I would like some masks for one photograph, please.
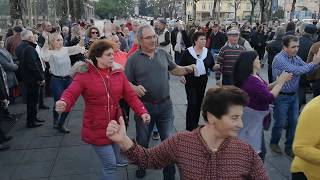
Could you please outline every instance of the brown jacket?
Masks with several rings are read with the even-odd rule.
[[[7,51],[9,51],[15,60],[16,54],[16,52],[15,52],[18,45],[22,42],[20,34],[15,34],[17,35],[13,35],[8,38],[7,39],[5,45],[5,49],[6,47]]]
[[[320,42],[316,42],[318,43],[314,43],[311,48],[308,55],[307,62],[309,63],[313,61],[314,54],[315,55],[316,55],[320,47]],[[320,80],[320,70],[319,68],[312,73],[307,75],[307,79],[310,81]]]

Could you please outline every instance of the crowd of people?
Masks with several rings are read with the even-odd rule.
[[[298,24],[291,22],[282,27],[276,20],[271,27],[257,23],[254,27],[247,23],[241,26],[235,21],[226,27],[213,21],[208,22],[204,27],[186,24],[178,19],[174,27],[168,27],[166,19],[159,19],[146,24],[131,20],[119,25],[111,21],[105,22],[102,29],[93,23],[74,23],[67,26],[53,26],[47,20],[31,28],[25,28],[21,20],[17,20],[1,43],[0,54],[0,76],[1,120],[16,121],[16,117],[8,111],[8,105],[15,103],[16,96],[22,96],[27,105],[26,128],[34,128],[42,126],[44,120],[37,118],[37,109],[50,109],[43,101],[45,96],[53,97],[52,116],[53,127],[62,133],[70,133],[64,122],[81,94],[85,103],[81,134],[82,140],[91,145],[102,162],[103,170],[103,179],[117,179],[117,167],[126,166],[129,160],[138,166],[136,173],[137,178],[145,177],[147,168],[163,168],[163,179],[170,180],[175,179],[175,164],[179,169],[181,179],[269,179],[263,164],[266,157],[266,143],[263,132],[273,124],[271,131],[270,150],[281,155],[283,151],[279,143],[284,127],[286,131],[286,139],[284,153],[293,159],[291,170],[293,180],[319,179],[320,139],[316,132],[320,125],[317,121],[319,117],[320,73],[320,28],[315,24]],[[173,105],[170,95],[170,74],[181,78],[187,96],[186,131],[173,135],[173,124],[174,118]],[[137,140],[133,141],[126,135],[130,109],[133,109]],[[10,148],[7,142],[13,138],[0,130],[0,151]],[[215,76],[217,87],[207,89],[209,75]],[[149,148],[150,137],[156,140],[161,138],[162,143],[153,148]],[[268,79],[263,79],[260,72],[266,63],[268,67]],[[311,91],[314,98],[308,105],[306,95]],[[199,125],[200,115],[204,120],[206,125]]]

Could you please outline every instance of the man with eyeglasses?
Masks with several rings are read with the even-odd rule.
[[[151,120],[149,124],[145,124],[138,116],[135,116],[136,125],[137,143],[144,147],[148,147],[152,130],[155,124],[157,125],[162,142],[171,135],[173,128],[173,120],[174,118],[172,102],[170,98],[168,75],[168,71],[177,76],[181,76],[192,73],[196,70],[196,65],[192,65],[183,67],[176,65],[172,59],[172,56],[162,49],[157,48],[157,36],[152,26],[148,25],[141,25],[137,31],[137,37],[140,49],[130,56],[126,63],[125,72],[129,81],[131,82],[133,88],[144,104],[151,116]],[[171,180],[175,178],[175,168],[173,164],[163,169],[164,179]],[[136,177],[143,178],[146,172],[143,167],[139,167],[136,173]]]
[[[288,35],[283,38],[283,49],[280,53],[275,56],[272,66],[272,73],[274,80],[284,71],[288,72],[293,74],[293,79],[285,83],[281,91],[275,100],[274,107],[274,113],[273,113],[275,122],[274,123],[270,142],[270,146],[271,150],[275,152],[280,154],[282,153],[281,149],[278,144],[281,137],[281,133],[284,126],[286,120],[288,120],[288,126],[286,132],[285,152],[288,156],[293,157],[294,155],[292,151],[292,144],[295,133],[296,126],[299,113],[299,101],[298,92],[300,76],[303,74],[308,73],[313,71],[319,67],[320,59],[320,52],[313,58],[312,62],[308,63],[304,62],[297,54],[299,47],[299,41],[297,37],[292,35]]]

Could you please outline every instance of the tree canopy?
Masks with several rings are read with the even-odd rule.
[[[134,8],[134,4],[133,0],[100,0],[94,4],[95,6],[95,10],[96,14],[102,18],[110,18],[115,16],[122,17],[127,17],[133,13]]]

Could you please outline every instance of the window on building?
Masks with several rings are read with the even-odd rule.
[[[202,9],[205,10],[206,8],[206,3],[204,1],[202,4]]]

